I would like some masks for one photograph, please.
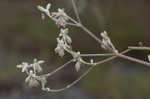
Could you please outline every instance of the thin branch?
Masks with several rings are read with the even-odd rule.
[[[95,64],[97,65],[110,61],[116,58],[117,58],[117,56],[113,56],[111,57],[106,59],[98,62]],[[124,54],[132,50],[130,49],[126,49],[126,50],[120,53],[120,54]]]
[[[67,62],[63,65],[51,72],[47,74],[41,75],[42,76],[46,76],[47,77],[51,76],[65,67],[69,65],[67,64],[69,64],[74,61],[73,60],[72,58],[71,60]]]
[[[84,26],[82,25],[84,24],[79,23],[75,20],[69,16],[67,16],[72,22],[76,24],[76,26],[80,27],[81,29],[85,31],[85,33],[87,33],[89,35],[99,43],[102,44],[102,41],[96,36],[88,29]]]
[[[76,24],[72,23],[67,23],[67,25],[78,27],[80,27]]]
[[[116,55],[111,53],[109,54],[105,53],[107,54],[80,54],[81,57],[100,57],[107,56],[111,56]]]
[[[68,19],[71,19],[69,20],[76,24],[80,26],[81,26],[81,23],[78,22],[74,19],[67,15]]]
[[[143,64],[147,66],[150,66],[150,63],[146,62],[142,60],[141,60],[131,57],[124,55],[123,54],[128,52],[132,50],[150,50],[150,48],[148,47],[127,47],[129,48],[121,53],[107,54],[108,55],[104,54],[82,54],[80,55],[84,57],[89,56],[112,56],[113,57],[110,57],[101,61],[100,61],[96,63],[89,63],[83,60],[81,61],[84,63],[88,65],[91,65],[91,67],[85,72],[76,80],[74,81],[70,84],[63,88],[55,90],[51,89],[48,91],[53,92],[59,92],[67,89],[71,87],[81,80],[84,77],[96,66],[112,60],[118,57],[132,61],[138,63]],[[89,30],[83,25],[82,26],[81,22],[77,8],[75,3],[74,0],[72,0],[73,8],[74,10],[78,21],[75,20],[69,16],[67,16],[70,20],[71,22],[72,20],[72,23],[68,23],[68,25],[77,26],[84,30],[85,32],[86,33],[96,40],[98,43],[102,44],[102,40],[96,36]],[[73,59],[69,61],[63,65],[52,72],[44,75],[42,76],[47,76],[47,77],[52,75],[54,74],[63,68],[67,66],[72,62],[73,62]],[[64,49],[72,55],[74,54],[73,51],[70,51],[64,48]],[[50,18],[52,17],[48,14],[48,15]],[[52,20],[56,21],[56,20],[52,18]],[[111,55],[116,55],[114,56]]]
[[[79,23],[81,23],[81,22],[78,10],[74,0],[70,0],[72,1],[73,8],[76,16]]]
[[[95,67],[99,65],[112,60],[116,58],[117,58],[117,56],[113,56],[111,57],[98,62],[94,65],[92,66],[85,72],[76,80],[74,81],[70,84],[63,88],[54,90],[55,89],[50,89],[49,92],[60,92],[65,90],[68,89],[76,84],[82,79]],[[130,51],[130,49],[128,49],[124,51],[120,54],[124,54]]]
[[[150,47],[138,47],[130,46],[127,48],[134,50],[150,50]]]
[[[82,59],[81,62],[82,63],[86,65],[90,65],[91,66],[96,65],[96,63],[86,62],[86,61]]]
[[[138,63],[142,64],[146,66],[150,66],[150,63],[145,61],[141,60],[131,57],[125,55],[119,54],[121,53],[116,53],[116,56],[120,57],[124,59],[125,59]]]
[[[91,66],[88,70],[81,75],[78,79],[74,81],[70,84],[63,88],[54,90],[52,89],[51,88],[50,92],[60,92],[70,88],[76,84],[88,74],[94,67],[95,66]]]

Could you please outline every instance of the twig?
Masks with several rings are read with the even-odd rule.
[[[77,25],[73,25],[79,27],[83,30],[86,32],[84,33],[87,33],[89,35],[99,43],[102,44],[102,41],[89,30],[82,24],[78,22],[69,16],[67,16],[72,22],[76,24]]]
[[[140,60],[135,58],[124,55],[120,54],[121,53],[116,53],[116,56],[121,57],[121,58],[129,60],[135,62],[142,64],[146,66],[150,66],[150,63],[145,61]]]
[[[51,76],[60,70],[67,66],[69,65],[67,64],[71,64],[69,63],[73,62],[73,59],[72,59],[66,63],[53,71],[47,74],[41,75],[42,76],[46,76],[47,77]]]
[[[92,66],[85,72],[76,80],[74,81],[70,84],[63,88],[54,90],[55,89],[51,89],[48,91],[53,92],[60,92],[65,90],[68,89],[76,84],[88,74],[92,69],[98,65],[99,65],[112,60],[116,58],[117,58],[117,56],[113,56],[111,57],[98,62],[94,65]],[[130,51],[130,49],[128,49],[124,51],[120,54],[124,54]]]
[[[97,65],[110,61],[116,58],[117,58],[117,56],[113,56],[111,57],[106,59],[98,62],[95,64]],[[128,49],[124,51],[119,54],[124,54],[132,50],[130,49]]]
[[[67,25],[79,27],[77,24],[71,23],[67,23]]]
[[[109,54],[80,54],[81,57],[98,57],[107,56],[111,56],[116,55],[111,53]]]
[[[54,92],[60,92],[65,90],[71,87],[77,83],[84,77],[96,66],[112,60],[118,57],[132,61],[138,63],[143,64],[147,66],[150,66],[150,63],[149,63],[145,61],[141,60],[131,57],[124,55],[122,55],[132,50],[150,50],[150,47],[128,47],[128,49],[120,53],[116,52],[116,50],[114,46],[112,45],[110,45],[114,51],[114,53],[112,54],[82,54],[79,56],[84,57],[91,56],[89,57],[98,56],[113,56],[103,60],[96,63],[89,63],[83,60],[81,62],[84,64],[91,65],[88,70],[83,73],[78,79],[74,81],[70,84],[69,83],[66,87],[54,90],[52,89],[51,89],[47,91]],[[79,27],[94,39],[100,44],[103,44],[102,40],[96,36],[88,29],[84,26],[81,22],[77,8],[75,3],[74,0],[72,0],[72,2],[73,8],[77,18],[77,21],[72,18],[71,17],[67,15],[68,19],[70,19],[71,23],[65,23],[72,26],[76,26]],[[55,70],[47,74],[43,75],[44,76],[48,77],[51,76],[60,70],[67,66],[72,62],[73,62],[74,59],[73,59],[69,61]],[[70,50],[68,50],[68,49],[64,47],[64,51],[65,50],[73,56],[74,56],[74,51]],[[47,15],[51,18],[53,19],[51,20],[57,21],[56,19],[51,17],[48,12]]]
[[[134,50],[150,50],[150,47],[138,47],[130,46],[127,48]]]

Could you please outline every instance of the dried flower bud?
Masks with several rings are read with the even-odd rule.
[[[22,72],[28,71],[28,68],[31,66],[26,62],[21,63],[23,64],[17,65],[17,68],[21,68],[22,70]]]
[[[46,8],[48,11],[51,7],[51,3],[48,3],[46,7]]]
[[[38,11],[39,10],[44,14],[45,14],[50,17],[51,17],[49,10],[51,6],[50,2],[49,4],[47,4],[46,8],[43,7],[39,5],[37,7]],[[42,14],[42,16],[43,16],[43,15]]]
[[[69,34],[69,29],[67,28],[65,29],[61,29],[60,32],[59,36],[63,38],[63,39],[66,43],[71,44],[72,43],[72,39],[69,37],[68,32]]]
[[[143,47],[144,46],[142,42],[137,43],[139,44],[139,46]]]
[[[30,86],[35,87],[37,87],[41,84],[36,80],[34,80]]]
[[[38,10],[39,10],[44,13],[48,10],[43,7],[39,5],[37,6]]]
[[[81,66],[81,62],[79,61],[77,61],[75,65],[75,68],[77,72],[79,71]]]
[[[90,61],[92,65],[94,62],[94,60],[92,59]]]
[[[58,12],[52,12],[52,18],[55,19],[56,23],[56,24],[59,28],[61,26],[66,27],[64,26],[68,23],[67,22],[69,19],[67,15],[64,11],[64,9],[60,9],[59,7]]]
[[[34,59],[34,63],[29,65],[32,67],[33,67],[34,71],[41,72],[42,72],[41,64],[43,64],[45,62],[42,60],[37,61],[37,59]]]
[[[59,56],[62,57],[65,55],[64,50],[65,44],[64,46],[64,41],[59,39],[58,37],[57,39],[57,44],[58,42],[56,49],[55,47],[55,52],[58,53]]]
[[[36,87],[40,84],[39,83],[36,79],[36,75],[34,74],[32,70],[31,69],[28,76],[25,80],[25,82],[31,87]]]
[[[119,53],[118,52],[113,44],[108,36],[106,31],[105,30],[102,34],[101,32],[102,39],[103,37],[101,47],[105,49],[106,50],[108,50],[115,53]]]
[[[150,55],[148,55],[148,59],[150,62]]]
[[[76,62],[75,67],[76,71],[78,72],[80,69],[82,62],[81,63],[82,58],[80,56],[80,52],[73,52],[72,55],[74,60],[72,61]]]

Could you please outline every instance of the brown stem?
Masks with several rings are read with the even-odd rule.
[[[146,66],[150,66],[150,63],[145,61],[141,60],[131,57],[118,53],[116,53],[116,56],[121,57],[121,58],[129,60],[135,62],[142,64]]]
[[[96,65],[98,65],[112,60],[118,57],[116,56],[118,55],[114,56],[113,56],[104,60],[97,62]],[[131,51],[131,49],[127,49],[124,51],[120,53],[123,54],[124,54],[130,51]]]

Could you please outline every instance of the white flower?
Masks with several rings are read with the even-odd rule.
[[[72,53],[73,57],[74,60],[72,61],[77,62],[75,64],[75,68],[77,72],[79,71],[82,63],[81,61],[82,59],[80,56],[80,52],[74,52]]]
[[[40,84],[39,83],[36,78],[36,76],[31,69],[28,76],[25,80],[25,82],[31,87],[36,87]]]
[[[33,67],[34,70],[40,72],[42,71],[42,69],[40,65],[44,63],[44,61],[43,60],[37,61],[37,59],[34,59],[34,63],[29,65],[32,67]]]
[[[68,36],[68,28],[64,29],[61,29],[60,32],[59,36],[63,38],[64,40],[65,41],[69,44],[73,43],[72,42],[71,38]]]
[[[80,52],[73,52],[72,54],[74,61],[77,61],[80,56]]]
[[[62,9],[58,8],[58,12],[59,16],[67,16],[65,12],[64,13],[64,9]]]
[[[59,28],[61,26],[65,27],[67,23],[66,20],[65,21],[63,17],[59,17],[56,21],[56,24]]]
[[[68,23],[67,22],[69,19],[67,15],[64,11],[64,9],[60,9],[59,7],[58,12],[52,12],[52,16],[56,22],[56,24],[58,27],[61,26],[66,27],[64,26]]]
[[[61,26],[66,27],[64,26],[68,23],[67,22],[69,19],[67,15],[64,11],[64,9],[60,9],[60,7],[57,12],[54,12],[50,13],[49,9],[51,8],[51,4],[49,4],[51,3],[47,4],[46,8],[43,7],[39,5],[37,6],[38,10],[39,10],[43,13],[41,15],[43,20],[44,18],[45,20],[45,14],[51,18],[53,18],[51,19],[55,21],[57,26],[60,27]]]
[[[46,8],[48,11],[51,7],[51,3],[48,3],[46,7]]]
[[[75,63],[75,68],[77,72],[80,70],[82,62],[81,64],[81,58],[80,56],[77,60],[76,65]]]
[[[17,65],[17,68],[22,68],[22,72],[28,71],[28,68],[31,66],[27,63],[25,62],[21,63],[23,64]]]
[[[75,68],[77,72],[80,70],[81,66],[81,62],[82,61],[78,60],[75,65]]]
[[[29,73],[28,77],[25,79],[26,84],[27,83],[32,79],[33,75],[34,75],[32,69]]]
[[[103,37],[101,47],[105,49],[106,50],[107,50],[117,53],[118,52],[113,44],[108,36],[106,31],[105,30],[102,34],[101,32],[102,39]]]
[[[55,47],[55,52],[58,53],[59,56],[62,57],[65,55],[64,50],[65,44],[64,46],[64,41],[59,39],[58,37],[57,39],[57,44],[58,42],[56,49]]]
[[[48,78],[44,76],[40,76],[36,78],[38,79],[37,80],[40,82],[42,86],[42,90],[47,91],[50,89],[46,87],[47,79],[45,78]]]
[[[69,19],[67,18],[67,14],[63,11],[65,10],[63,9],[58,8],[58,12],[52,12],[52,16],[56,18],[63,17],[64,17],[65,20]]]
[[[106,40],[102,39],[102,42],[101,47],[106,50],[108,50],[108,44]]]
[[[39,10],[43,13],[50,17],[51,17],[49,10],[51,8],[51,4],[49,2],[46,7],[46,8],[43,7],[39,5],[37,6],[38,10]],[[45,17],[43,14],[41,15]]]

